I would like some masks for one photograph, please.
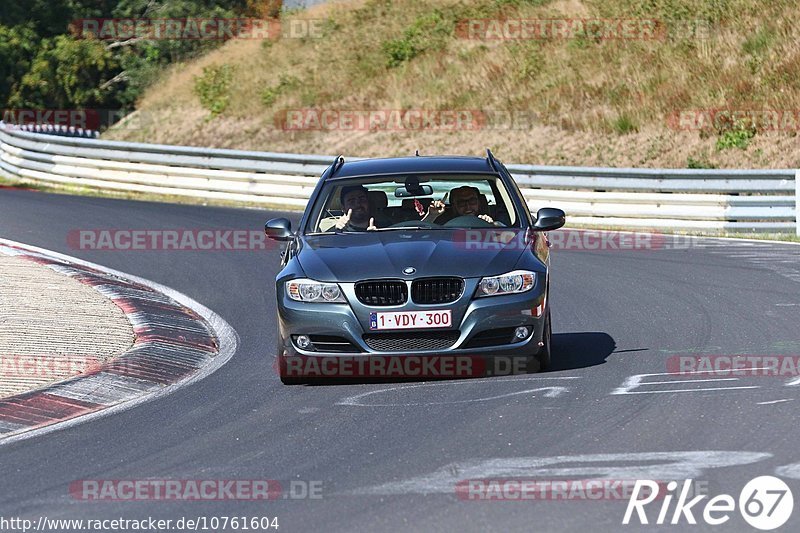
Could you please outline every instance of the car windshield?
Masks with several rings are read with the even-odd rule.
[[[433,176],[413,175],[369,177],[331,181],[325,185],[310,217],[306,230],[306,234],[336,232],[383,231],[416,229],[463,229],[501,227],[519,227],[519,217],[507,189],[498,176],[468,175],[439,175]]]

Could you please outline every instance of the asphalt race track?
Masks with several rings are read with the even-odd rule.
[[[280,531],[595,531],[656,530],[657,526],[621,526],[627,501],[466,501],[456,496],[454,485],[463,479],[527,477],[548,478],[693,479],[702,481],[711,495],[730,494],[737,500],[744,483],[757,476],[778,474],[800,496],[800,429],[793,414],[800,390],[791,377],[757,376],[703,381],[668,374],[668,358],[681,355],[800,354],[800,246],[703,240],[688,248],[648,250],[554,251],[552,289],[554,371],[542,374],[442,382],[283,387],[272,367],[275,330],[273,279],[278,269],[278,251],[95,251],[70,248],[66,235],[75,229],[259,229],[275,212],[149,203],[4,190],[0,194],[0,236],[64,253],[158,282],[186,294],[222,316],[240,334],[240,347],[229,363],[205,380],[133,409],[0,448],[0,498],[3,516],[79,518],[279,517]],[[83,501],[70,496],[69,483],[84,479],[145,479],[261,479],[314,481],[322,484],[322,498],[268,501]],[[736,511],[719,531],[751,531],[750,527]],[[688,526],[685,520],[668,530],[708,530],[708,526]],[[784,530],[800,529],[798,509]],[[647,507],[651,523],[659,509]]]

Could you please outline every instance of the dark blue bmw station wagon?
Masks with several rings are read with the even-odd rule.
[[[551,359],[551,325],[549,303],[549,251],[545,232],[557,229],[565,224],[565,215],[560,209],[542,208],[534,217],[509,172],[487,149],[487,157],[414,157],[345,161],[339,156],[320,178],[296,231],[286,218],[269,220],[264,227],[268,238],[288,242],[276,283],[279,334],[278,365],[283,383],[309,382],[308,375],[293,373],[286,361],[294,356],[303,360],[349,358],[395,358],[467,354],[490,358],[500,356],[525,357],[530,371],[547,368]]]

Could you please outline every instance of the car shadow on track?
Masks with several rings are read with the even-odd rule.
[[[548,372],[571,370],[603,364],[616,347],[616,343],[610,335],[601,332],[556,333],[552,337],[552,362]],[[395,374],[390,377],[338,377],[331,375],[303,380],[305,385],[318,386],[341,385],[407,383],[418,382],[500,377],[506,375],[527,374],[532,372],[523,368],[520,372],[496,372],[497,366],[492,363],[492,358],[484,359],[479,358],[473,361],[484,361],[468,368],[477,372],[468,372],[469,375],[454,375],[428,376],[413,375],[403,376]],[[466,355],[454,354],[448,358],[458,357],[473,358],[475,355]],[[505,370],[511,370],[510,364]]]
[[[609,334],[600,332],[585,332],[581,333],[568,333],[552,334],[552,360],[550,371],[559,371],[576,369],[603,364],[609,356],[616,348],[616,342]]]

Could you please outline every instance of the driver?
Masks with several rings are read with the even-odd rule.
[[[341,203],[346,214],[339,218],[334,226],[337,231],[371,231],[377,229],[374,222],[374,216],[371,216],[370,211],[371,211],[366,188],[361,185],[343,187],[340,194]]]
[[[491,224],[495,224],[493,218],[487,214],[479,214],[480,203],[477,189],[469,186],[463,186],[452,190],[450,196],[450,206],[454,214],[451,218],[470,215],[475,216]],[[440,200],[432,203],[429,208],[428,212],[422,220],[428,222],[435,222],[445,211],[444,205]]]

